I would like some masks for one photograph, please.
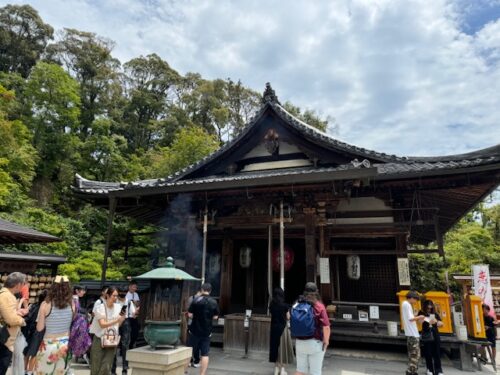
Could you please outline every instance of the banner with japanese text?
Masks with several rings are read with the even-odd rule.
[[[482,298],[483,303],[490,306],[490,315],[495,316],[494,313],[492,293],[491,283],[489,269],[489,265],[473,265],[472,267],[474,294]]]

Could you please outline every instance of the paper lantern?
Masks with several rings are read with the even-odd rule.
[[[289,248],[285,246],[284,251],[284,267],[285,271],[289,271],[292,266],[294,261],[294,251]],[[274,272],[280,272],[280,249],[278,248],[273,251],[272,256],[272,267]]]
[[[360,278],[360,257],[356,255],[349,255],[351,256],[347,256],[347,274],[349,279],[355,280],[359,280]]]
[[[248,245],[244,245],[240,250],[240,257],[239,262],[240,260],[240,266],[243,268],[249,268],[251,264],[251,254],[252,250]]]

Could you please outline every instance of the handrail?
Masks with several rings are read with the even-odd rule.
[[[399,307],[399,304],[395,303],[386,303],[366,302],[358,302],[338,301],[332,301],[331,304],[338,305],[342,305],[355,306],[359,305],[364,306],[372,306],[391,307]]]

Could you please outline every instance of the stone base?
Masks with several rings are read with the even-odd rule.
[[[184,375],[184,371],[187,366],[188,365],[192,355],[192,348],[188,347],[180,346],[174,349],[160,349],[154,350],[149,346],[145,346],[127,351],[127,359],[129,363],[129,367],[132,371],[132,375]]]

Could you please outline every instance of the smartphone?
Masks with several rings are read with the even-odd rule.
[[[123,305],[120,312],[120,315],[125,315],[127,308],[127,306],[125,305]]]

